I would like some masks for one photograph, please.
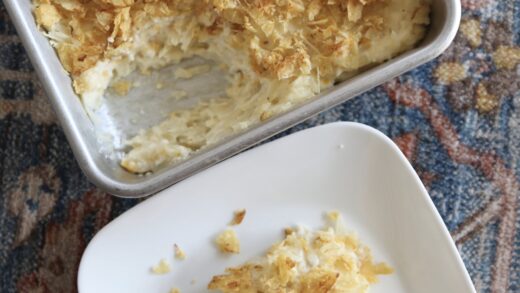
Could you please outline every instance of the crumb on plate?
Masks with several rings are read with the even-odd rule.
[[[240,245],[239,240],[235,231],[231,229],[227,229],[222,232],[222,233],[218,235],[215,241],[220,251],[224,253],[235,253],[235,254],[240,252]]]
[[[171,270],[170,264],[164,259],[161,259],[157,265],[153,266],[151,270],[154,274],[158,274],[159,275],[169,273]]]
[[[177,259],[182,260],[186,259],[186,255],[184,251],[177,245],[179,244],[174,244],[174,248],[175,256]]]
[[[231,220],[230,225],[240,225],[243,221],[245,217],[246,213],[246,211],[245,209],[242,209],[235,211],[234,214],[232,221]]]

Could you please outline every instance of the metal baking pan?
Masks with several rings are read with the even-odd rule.
[[[134,120],[127,116],[143,114],[143,109],[132,108],[126,104],[127,108],[116,99],[99,117],[99,121],[94,121],[88,117],[79,99],[73,91],[70,78],[63,68],[54,50],[48,41],[38,29],[33,18],[31,0],[4,0],[7,9],[47,93],[79,164],[89,179],[100,188],[114,195],[125,197],[140,197],[154,193],[190,176],[223,160],[306,119],[356,96],[384,82],[437,57],[450,45],[457,32],[461,15],[460,0],[433,0],[431,23],[427,36],[418,47],[335,86],[290,111],[259,124],[216,145],[195,154],[183,162],[170,166],[146,176],[129,173],[120,167],[117,152],[110,153],[106,146],[107,142],[100,138],[100,129],[106,130],[117,126],[119,139],[129,136],[139,128],[158,122],[161,115],[142,115],[153,119],[146,119],[134,126],[122,122]],[[157,104],[150,100],[148,111],[154,111],[168,104],[159,98]],[[122,111],[125,117],[117,116],[117,109],[124,107],[126,111]],[[138,100],[131,105],[143,105]]]

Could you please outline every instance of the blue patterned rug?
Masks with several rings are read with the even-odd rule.
[[[362,122],[383,131],[397,143],[420,175],[459,248],[465,263],[479,292],[520,292],[520,163],[520,0],[463,0],[463,23],[455,42],[447,52],[437,60],[291,129],[287,133],[324,123],[343,120]],[[76,163],[21,44],[2,4],[0,6],[0,292],[75,292],[77,267],[84,248],[95,232],[139,201],[118,199],[100,192],[85,179]]]

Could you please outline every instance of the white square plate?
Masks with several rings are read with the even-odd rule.
[[[153,292],[167,293],[171,287],[178,287],[183,292],[205,292],[207,284],[213,275],[222,273],[226,267],[240,264],[263,252],[282,237],[282,229],[296,223],[319,229],[323,224],[323,215],[325,211],[338,210],[343,214],[349,228],[358,232],[362,241],[371,247],[376,260],[387,262],[397,270],[393,275],[380,277],[380,282],[372,287],[371,292],[451,292],[462,293],[475,291],[454,244],[427,192],[409,163],[392,141],[377,130],[356,123],[336,123],[303,131],[253,149],[221,163],[162,192],[133,208],[102,229],[89,244],[83,256],[79,270],[78,285],[80,293]],[[215,236],[225,228],[235,209],[247,209],[246,219],[236,230],[241,241],[241,254],[229,257],[221,256],[212,244]],[[172,263],[172,272],[160,276],[151,274],[150,268],[163,258]],[[173,260],[173,243],[177,243],[188,253],[185,261]]]

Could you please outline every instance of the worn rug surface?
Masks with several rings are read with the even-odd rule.
[[[391,137],[401,148],[421,177],[452,235],[479,292],[520,292],[520,123],[520,0],[463,0],[463,21],[455,42],[446,53],[434,61],[318,116],[290,130],[286,134],[317,125],[335,121],[356,121],[373,126]],[[0,3],[0,292],[75,292],[77,269],[82,252],[95,233],[115,217],[135,205],[139,201],[118,199],[100,191],[88,182],[79,168],[6,12]]]

